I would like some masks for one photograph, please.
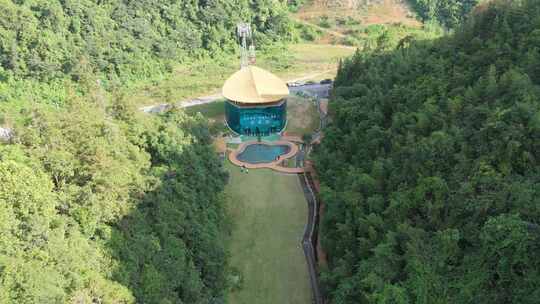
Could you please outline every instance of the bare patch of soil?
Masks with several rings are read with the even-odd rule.
[[[305,6],[296,14],[296,18],[314,24],[318,24],[321,19],[327,17],[333,19],[339,18],[344,19],[348,18],[359,22],[363,25],[400,23],[411,26],[420,26],[421,24],[415,17],[405,0],[385,0],[373,1],[367,6],[366,1],[352,0],[315,0]],[[347,31],[347,25],[332,28],[337,32],[344,33]]]
[[[411,26],[419,26],[422,24],[417,20],[415,19],[414,15],[408,6],[406,2],[398,0],[385,0],[380,4],[371,6],[368,8],[367,13],[363,18],[363,24],[367,25],[372,24],[377,24],[400,23],[405,24]]]

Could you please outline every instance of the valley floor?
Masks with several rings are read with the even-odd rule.
[[[167,78],[152,85],[148,85],[140,88],[130,95],[130,99],[138,106],[147,106],[168,103],[175,103],[205,96],[209,98],[220,95],[222,86],[225,80],[238,70],[240,61],[234,56],[224,58],[219,58],[187,64],[177,66]],[[292,81],[321,80],[327,78],[334,78],[336,74],[339,60],[354,54],[356,48],[339,45],[316,44],[310,43],[292,44],[285,48],[276,49],[268,54],[259,54],[256,65],[274,73],[286,81]]]
[[[230,198],[228,207],[232,216],[233,226],[230,244],[231,258],[231,266],[240,273],[242,282],[239,289],[232,292],[229,299],[231,304],[272,304],[277,303],[288,304],[307,304],[311,302],[311,293],[306,262],[301,247],[301,241],[307,218],[307,205],[297,175],[284,175],[265,169],[251,170],[247,173],[242,173],[239,168],[227,162],[226,166],[231,176],[227,189],[227,193]]]

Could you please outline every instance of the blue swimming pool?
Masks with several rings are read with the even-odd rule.
[[[290,152],[292,148],[287,145],[278,145],[256,144],[251,144],[244,149],[237,157],[240,161],[253,164],[268,163],[276,160],[277,156],[281,156],[286,154]]]

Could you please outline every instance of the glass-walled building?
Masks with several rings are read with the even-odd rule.
[[[284,82],[276,76],[262,69],[252,66],[248,66],[243,68],[231,76],[225,83],[223,90],[223,96],[228,100],[225,104],[226,109],[226,121],[230,129],[239,134],[257,136],[259,135],[264,136],[275,133],[279,133],[285,128],[287,120],[287,103],[286,98],[289,94],[289,90]]]
[[[286,108],[287,104],[286,100],[283,100],[271,105],[255,106],[248,106],[229,101],[225,103],[226,111],[226,118],[228,126],[235,132],[239,134],[250,135],[259,135],[266,136],[275,133],[279,133],[284,129],[287,120],[286,113]]]

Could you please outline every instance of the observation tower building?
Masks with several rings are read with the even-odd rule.
[[[246,23],[239,23],[237,27],[237,34],[240,40],[241,61],[240,70],[233,74],[225,83],[222,90],[222,94],[226,99],[225,106],[226,122],[230,129],[240,135],[265,136],[275,133],[279,133],[285,128],[287,120],[287,104],[286,99],[289,94],[288,86],[280,78],[265,70],[254,66],[255,60],[255,49],[251,26]],[[252,41],[248,49],[248,40]]]
[[[265,136],[275,133],[279,133],[285,128],[287,120],[287,103],[286,99],[289,94],[288,86],[279,78],[273,74],[263,69],[253,66],[248,65],[243,67],[229,78],[225,83],[222,90],[222,94],[226,99],[225,105],[226,121],[230,129],[237,133],[242,135]]]

